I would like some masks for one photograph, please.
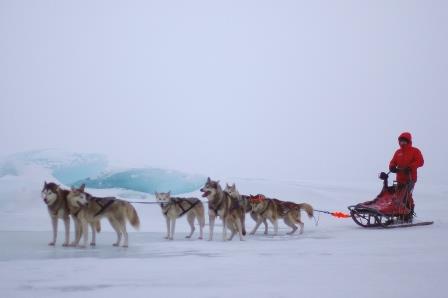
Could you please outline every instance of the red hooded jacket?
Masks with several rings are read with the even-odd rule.
[[[397,167],[402,168],[411,168],[411,177],[412,181],[417,182],[417,168],[422,167],[424,163],[424,160],[421,152],[419,149],[412,146],[412,137],[410,133],[406,132],[400,135],[398,139],[403,138],[408,140],[408,144],[403,146],[399,146],[402,147],[396,151],[391,161],[390,160],[389,168]],[[397,172],[397,181],[400,183],[406,183],[409,181],[409,177],[406,173],[402,172]]]

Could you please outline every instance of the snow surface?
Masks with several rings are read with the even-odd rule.
[[[97,237],[97,247],[87,249],[67,248],[61,247],[63,236],[60,232],[56,248],[47,246],[51,236],[50,221],[46,209],[39,196],[43,179],[54,180],[48,168],[30,167],[19,176],[7,175],[0,178],[0,290],[2,297],[147,297],[293,297],[446,297],[447,287],[445,283],[448,258],[446,189],[417,185],[415,194],[418,214],[421,218],[436,220],[433,226],[388,230],[368,230],[357,227],[351,219],[335,219],[321,214],[318,227],[312,220],[304,219],[305,231],[303,235],[286,236],[287,228],[282,222],[279,236],[264,236],[261,228],[255,236],[247,236],[245,241],[221,242],[221,227],[216,227],[215,241],[186,240],[187,225],[185,218],[179,219],[174,242],[163,239],[166,225],[157,205],[135,204],[142,223],[140,231],[130,233],[130,248],[116,248],[111,245],[115,237],[107,221],[103,221],[103,230]],[[334,185],[305,181],[276,181],[222,177],[221,181],[235,182],[242,193],[261,193],[287,200],[310,203],[317,209],[346,211],[346,206],[374,197],[381,185],[380,181],[364,186]],[[88,189],[91,193],[99,195],[117,195],[133,201],[152,201],[153,197],[146,194],[119,189],[100,190]],[[247,219],[248,230],[253,227],[252,219]],[[62,232],[63,226],[61,221],[58,228]],[[195,191],[187,195],[200,195]]]

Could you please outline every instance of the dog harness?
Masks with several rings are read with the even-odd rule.
[[[260,215],[262,215],[267,211],[269,207],[272,202],[269,198],[268,201],[268,202],[266,206],[262,212],[260,212]]]
[[[108,207],[114,203],[115,199],[113,198],[100,198],[92,197],[92,200],[99,205],[101,209],[93,216],[95,217],[103,213]],[[106,200],[106,203],[104,204],[103,205],[102,201]]]
[[[222,205],[224,201],[224,199],[223,199],[216,205],[218,206],[213,207],[212,204],[209,203],[209,210],[210,210],[214,211],[217,216],[218,214],[218,212]]]
[[[169,202],[166,207],[168,207],[165,212],[163,212],[166,217],[169,211],[169,206],[172,204],[176,205],[179,206],[182,211],[181,213],[177,215],[177,218],[179,218],[191,210],[201,201],[197,200],[194,200],[196,201],[192,202],[186,199],[176,198],[172,198],[172,203],[170,204]],[[190,206],[186,209],[182,206],[182,202],[186,202],[190,204]],[[163,204],[162,207],[163,209]]]

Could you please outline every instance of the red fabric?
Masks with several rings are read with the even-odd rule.
[[[412,146],[412,137],[410,133],[407,132],[400,134],[399,139],[404,138],[408,140],[408,144],[400,147],[395,153],[390,163],[389,168],[397,167],[402,168],[407,168],[407,167],[411,169],[411,178],[413,182],[417,181],[417,168],[422,167],[424,163],[424,160],[421,152],[419,149]],[[397,172],[397,181],[400,183],[407,183],[409,179],[408,175],[402,172]]]

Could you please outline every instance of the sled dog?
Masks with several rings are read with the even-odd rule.
[[[195,230],[194,222],[197,217],[199,225],[200,231],[199,239],[203,239],[203,228],[205,224],[205,220],[204,207],[202,202],[197,198],[187,198],[171,197],[171,192],[163,193],[155,192],[156,199],[160,204],[162,213],[166,219],[167,233],[165,239],[173,240],[175,231],[175,227],[176,219],[182,217],[183,215],[187,215],[187,220],[189,224],[191,229],[190,234],[185,238],[191,238]]]
[[[83,238],[83,245],[80,247],[86,247],[88,239],[88,234],[87,225],[98,222],[102,218],[106,217],[117,234],[117,241],[112,245],[119,246],[123,235],[124,239],[123,247],[128,247],[128,234],[126,228],[126,218],[134,228],[139,229],[140,221],[137,213],[134,207],[129,202],[111,197],[95,197],[86,192],[85,191],[85,186],[84,184],[77,188],[72,187],[67,196],[67,200],[69,208],[80,208],[77,212],[76,217],[79,221],[81,227],[77,242],[79,242],[82,232]],[[95,231],[93,228],[92,235],[92,245],[95,245]]]
[[[50,182],[51,183],[44,182],[44,186],[41,195],[44,201],[48,206],[49,213],[52,220],[53,234],[53,241],[48,244],[50,245],[54,245],[56,241],[57,233],[58,218],[62,218],[64,220],[65,228],[65,241],[63,246],[77,246],[79,241],[78,236],[80,232],[80,227],[79,222],[76,216],[79,209],[79,207],[74,207],[69,205],[67,201],[68,190],[63,189],[58,185],[54,183]],[[74,222],[75,230],[75,240],[69,244],[69,237],[70,223],[69,216],[70,214]],[[100,233],[101,227],[99,221],[91,225],[93,233],[95,230]]]
[[[301,219],[301,211],[304,210],[310,218],[313,217],[313,207],[306,203],[297,204],[297,203],[283,201],[276,199],[270,199],[265,197],[264,195],[259,194],[255,196],[250,196],[249,201],[252,206],[252,209],[259,217],[256,225],[250,234],[255,234],[255,233],[262,221],[262,219],[269,219],[274,226],[274,235],[278,235],[278,219],[282,218],[286,224],[293,229],[287,235],[292,235],[299,228],[294,224],[299,224],[300,228],[300,234],[303,234],[304,225]]]
[[[45,180],[43,188],[41,192],[41,196],[44,202],[47,206],[50,218],[51,218],[53,235],[53,240],[49,244],[50,246],[54,246],[56,242],[57,238],[58,223],[58,219],[62,219],[64,223],[65,231],[65,238],[63,246],[69,246],[70,230],[70,220],[69,215],[70,215],[67,203],[67,199],[68,191],[61,188],[56,184],[52,182],[48,183]]]
[[[231,186],[227,184],[225,190],[228,193],[232,196],[235,197],[239,198],[240,205],[242,205],[245,211],[245,213],[250,213],[251,218],[257,223],[259,215],[252,210],[252,206],[249,201],[250,196],[244,195],[240,195],[236,189],[236,188],[235,184],[231,185]],[[265,227],[264,234],[268,234],[268,226],[266,218],[263,218],[262,221]],[[244,226],[245,228],[245,223]]]
[[[222,236],[224,241],[228,240],[232,240],[233,236],[238,233],[241,241],[244,241],[243,237],[246,233],[243,223],[245,216],[245,211],[236,198],[234,198],[227,193],[223,191],[218,181],[214,181],[208,178],[204,186],[201,188],[202,196],[208,199],[210,233],[209,234],[209,240],[213,240],[214,223],[217,216],[221,217],[223,224],[223,232]],[[231,236],[227,240],[227,228],[229,228],[232,232]]]

